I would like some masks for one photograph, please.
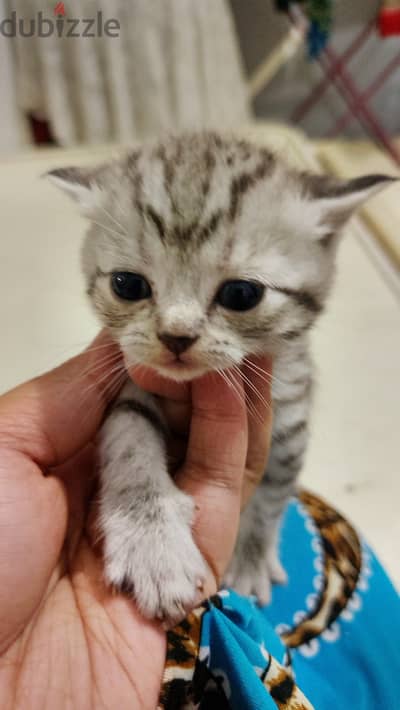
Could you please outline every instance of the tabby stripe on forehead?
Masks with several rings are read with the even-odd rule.
[[[118,401],[113,408],[113,412],[123,411],[130,412],[140,415],[150,423],[156,431],[164,436],[166,433],[166,429],[161,420],[151,408],[142,403],[140,403],[134,400],[123,399]]]
[[[291,289],[286,287],[270,286],[270,289],[284,294],[291,298],[299,304],[308,310],[316,314],[321,312],[323,308],[322,304],[319,303],[315,296],[306,291],[300,290]]]
[[[140,150],[135,150],[127,156],[127,170],[129,175],[135,180],[138,173],[138,162],[140,155]]]
[[[209,148],[205,152],[204,156],[205,164],[205,177],[204,181],[202,185],[202,191],[204,199],[208,196],[211,186],[211,179],[213,175],[216,163],[216,159],[214,155]]]
[[[161,162],[163,167],[164,177],[164,185],[167,195],[170,196],[170,187],[173,181],[174,177],[175,169],[174,171],[175,166],[173,160],[168,160],[164,146],[160,146],[157,155]]]
[[[253,172],[244,172],[232,179],[229,212],[229,218],[232,222],[239,213],[243,198],[246,193],[265,177],[273,162],[272,154],[266,153],[263,158],[262,162],[257,166]]]
[[[138,164],[140,156],[140,152],[136,152],[130,156],[128,168],[133,178],[134,192],[134,202],[137,203],[140,201],[142,189],[142,185],[143,179]]]
[[[196,235],[197,241],[201,244],[207,239],[211,237],[214,233],[218,227],[223,217],[223,213],[222,210],[218,210],[212,214],[210,218],[205,225],[201,226],[199,230]]]
[[[173,230],[173,239],[177,242],[181,243],[182,245],[186,243],[187,245],[190,241],[197,228],[197,225],[194,221],[186,226],[180,227],[182,226],[176,226]]]
[[[151,205],[147,205],[142,208],[144,213],[152,222],[156,228],[161,241],[164,242],[166,237],[166,231],[167,231],[165,223],[163,219],[155,210]]]
[[[143,189],[143,177],[139,170],[138,170],[136,166],[136,171],[134,175],[134,204],[140,215],[143,222],[145,214],[145,208],[141,201]],[[138,238],[138,245],[141,252],[143,252],[144,244],[144,235],[139,233]]]

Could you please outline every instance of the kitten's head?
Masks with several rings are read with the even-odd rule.
[[[275,353],[301,343],[324,304],[332,280],[338,235],[351,214],[367,198],[382,189],[392,178],[376,175],[344,182],[291,170],[267,150],[241,140],[223,138],[215,134],[199,133],[145,146],[112,163],[93,169],[70,168],[53,171],[49,176],[78,202],[91,223],[83,249],[83,265],[91,301],[103,324],[107,326],[124,351],[127,364],[145,364],[176,380],[191,379],[207,371],[227,368],[253,353]]]

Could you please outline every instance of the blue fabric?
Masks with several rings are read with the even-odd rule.
[[[230,707],[234,710],[290,708],[377,710],[400,710],[400,598],[373,553],[340,516],[332,523],[332,509],[321,510],[317,524],[305,505],[297,499],[290,503],[284,520],[281,542],[281,557],[290,579],[288,586],[274,588],[271,603],[263,608],[258,607],[255,599],[241,597],[231,590],[223,590],[202,609],[200,642],[194,675],[194,687],[200,674],[199,668],[208,669],[209,681],[197,695],[204,700],[198,707]],[[213,684],[227,701],[226,705],[206,701],[207,691]],[[290,674],[305,697],[302,705],[290,695]],[[346,570],[354,567],[359,559],[359,563],[350,595]],[[305,631],[304,621],[314,614],[313,632]],[[322,620],[324,609],[329,609],[331,621]],[[319,604],[322,610],[320,618],[314,616]],[[325,527],[323,521],[325,515],[331,518]],[[336,573],[339,568],[345,571],[343,577]],[[303,634],[303,638],[295,640],[296,633]],[[330,600],[324,607],[321,599]]]
[[[358,710],[400,710],[400,611],[399,598],[381,566],[369,548],[363,545],[363,565],[356,590],[345,608],[332,625],[316,638],[292,651],[293,668],[297,684],[314,707],[319,710],[354,708]],[[232,591],[222,592],[222,610],[213,606],[204,620],[201,643],[210,648],[209,665],[214,674],[224,673],[230,684],[229,698],[232,708],[243,710],[247,708],[276,708],[275,702],[266,694],[256,670],[265,666],[265,648],[282,664],[286,650],[277,634],[295,624],[313,603],[322,584],[321,569],[322,548],[316,529],[299,502],[292,502],[287,511],[282,532],[281,557],[291,581],[286,587],[274,587],[271,605],[259,610],[254,601],[240,597]]]

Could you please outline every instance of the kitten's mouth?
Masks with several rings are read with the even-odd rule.
[[[179,356],[166,362],[156,364],[155,369],[164,377],[180,381],[188,381],[203,375],[208,369],[204,366],[190,361],[182,360]]]

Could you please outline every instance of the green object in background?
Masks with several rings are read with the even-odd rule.
[[[300,0],[298,4],[304,5],[304,9],[307,16],[310,21],[310,26],[308,34],[308,44],[309,54],[311,58],[316,58],[323,50],[328,42],[332,26],[333,12],[333,0]],[[293,3],[289,0],[276,0],[276,6],[279,11],[288,12]]]

